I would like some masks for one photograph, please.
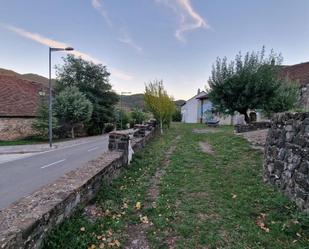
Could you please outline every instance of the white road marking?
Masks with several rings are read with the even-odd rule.
[[[41,169],[43,169],[49,167],[53,165],[58,164],[65,161],[67,159],[63,159],[58,161],[57,161],[47,165],[42,166]]]
[[[93,151],[97,149],[98,149],[98,147],[94,147],[89,149],[88,148],[88,152]]]

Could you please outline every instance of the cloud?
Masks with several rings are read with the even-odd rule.
[[[38,43],[42,44],[46,46],[53,47],[61,48],[70,47],[68,44],[47,38],[39,34],[30,32],[20,28],[15,27],[15,26],[4,24],[0,24],[0,26],[6,29],[15,33],[20,36],[27,38]],[[72,50],[74,51],[67,51],[67,53],[69,53],[81,58],[85,60],[91,61],[94,63],[101,64],[105,64],[104,62],[85,53],[77,50]],[[127,73],[114,68],[109,69],[112,71],[112,76],[114,76],[120,79],[125,80],[130,80],[134,77]]]
[[[21,36],[29,39],[36,42],[50,47],[55,47],[60,48],[71,47],[68,44],[50,39],[42,36],[42,35],[35,33],[30,32],[25,30],[11,25],[1,24],[2,27],[15,33]],[[102,63],[101,61],[85,53],[81,52],[77,50],[72,50],[74,51],[69,51],[67,52],[77,56],[89,61],[93,61],[95,63]]]
[[[175,37],[179,40],[183,42],[187,41],[186,40],[184,36],[184,32],[185,33],[192,30],[201,28],[206,29],[207,29],[211,28],[207,21],[196,12],[193,8],[190,0],[155,0],[156,2],[165,4],[166,5],[173,9],[177,14],[179,16],[180,22],[178,29],[175,32]]]
[[[142,50],[142,48],[135,43],[128,33],[128,32],[123,29],[121,30],[120,31],[120,36],[118,37],[118,41],[128,45],[136,50],[136,51],[141,52]],[[95,9],[102,15],[109,26],[111,29],[113,26],[111,19],[110,19],[108,14],[102,3],[102,0],[91,0],[91,3],[94,9]]]
[[[109,69],[111,70],[111,75],[123,80],[128,81],[133,79],[133,76],[129,74],[126,72],[113,68]]]
[[[136,44],[126,31],[122,30],[121,33],[120,37],[117,39],[121,42],[128,45],[133,48],[138,52],[142,52],[142,48]]]
[[[101,0],[91,0],[91,3],[93,7],[94,8],[103,16],[107,24],[111,27],[113,26],[110,18],[109,17],[109,16],[106,10],[103,6]]]

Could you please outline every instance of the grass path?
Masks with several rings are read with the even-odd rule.
[[[214,132],[204,132],[205,127],[197,125],[179,125],[174,126],[161,137],[156,139],[135,157],[129,169],[125,171],[110,185],[104,186],[93,205],[86,209],[82,207],[74,216],[52,232],[45,244],[44,249],[65,248],[141,248],[230,248],[241,249],[258,248],[281,249],[288,248],[309,248],[309,217],[297,211],[294,205],[271,186],[262,182],[262,153],[251,148],[243,138],[234,136],[230,127],[219,128]],[[195,129],[204,129],[199,132],[191,132]]]

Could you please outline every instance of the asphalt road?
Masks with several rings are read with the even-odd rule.
[[[99,136],[84,142],[53,150],[40,153],[12,161],[0,163],[0,209],[8,207],[11,203],[29,195],[40,188],[52,182],[72,170],[80,167],[89,161],[97,158],[104,152],[108,150],[108,136]]]

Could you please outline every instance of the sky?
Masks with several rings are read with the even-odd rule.
[[[160,0],[0,0],[0,67],[14,70],[20,73],[35,73],[48,77],[48,47],[74,47],[73,54],[87,60],[105,65],[111,73],[111,83],[115,92],[143,93],[146,83],[153,80],[163,80],[166,91],[176,99],[188,99],[195,95],[198,88],[204,90],[211,72],[212,65],[218,57],[226,56],[232,60],[239,51],[243,52],[261,49],[264,44],[267,50],[273,49],[277,52],[281,52],[284,58],[284,63],[289,65],[309,61],[309,0]],[[61,65],[64,52],[53,52],[52,57],[53,65]]]

